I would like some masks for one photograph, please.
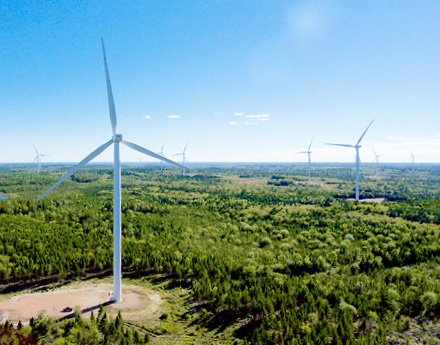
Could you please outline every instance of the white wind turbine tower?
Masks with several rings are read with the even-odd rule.
[[[356,201],[359,201],[359,165],[360,163],[359,150],[361,147],[360,143],[366,133],[373,122],[375,120],[372,120],[358,141],[355,145],[343,144],[339,144],[327,143],[327,145],[331,145],[355,148],[356,152],[356,184],[355,195]]]
[[[380,155],[378,155],[374,149],[373,147],[372,149],[373,151],[375,156],[376,168],[376,177],[378,177],[378,171],[379,159]]]
[[[311,182],[311,154],[312,152],[310,151],[313,140],[313,137],[312,139],[307,150],[307,151],[296,152],[299,153],[307,153],[308,155],[308,184],[312,183]]]
[[[107,64],[104,42],[101,38],[103,54],[107,88],[108,101],[110,118],[113,134],[111,139],[96,149],[68,172],[37,199],[37,202],[44,197],[61,183],[74,173],[100,154],[111,145],[114,144],[113,199],[113,261],[114,295],[113,300],[116,302],[121,301],[121,247],[121,170],[119,149],[120,143],[125,145],[134,150],[160,160],[163,160],[181,168],[186,168],[180,164],[159,155],[134,143],[124,140],[122,134],[118,134],[117,129],[117,121],[115,107]]]
[[[184,148],[183,152],[172,155],[175,156],[180,156],[181,154],[182,158],[182,164],[185,164],[187,162],[186,155],[186,150],[188,143],[189,142],[187,142]],[[182,175],[185,175],[185,168],[183,168],[182,173]]]
[[[37,173],[38,175],[41,169],[42,161],[42,159],[45,157],[50,156],[45,154],[40,154],[36,148],[34,144],[33,146],[36,153],[36,157],[35,157],[33,162],[37,162]]]
[[[412,173],[414,173],[414,160],[415,156],[412,151],[410,147],[410,151],[412,163]]]

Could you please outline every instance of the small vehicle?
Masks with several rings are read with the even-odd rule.
[[[62,312],[72,312],[73,310],[73,308],[71,307],[64,307],[62,310]]]

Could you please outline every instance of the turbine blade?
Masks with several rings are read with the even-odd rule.
[[[375,156],[377,157],[378,156],[375,150],[374,149],[373,147],[372,149],[373,151]]]
[[[371,125],[374,121],[374,119],[373,119],[368,126],[358,141],[355,146],[359,145],[359,144],[368,130]]]
[[[327,145],[340,146],[347,147],[351,147],[351,148],[355,147],[354,145],[342,144],[328,143],[324,143]]]
[[[34,149],[37,154],[38,157],[38,152],[35,146],[33,144]]]
[[[186,151],[186,147],[187,149],[188,142],[187,142],[184,148],[183,153],[183,155]]]
[[[50,192],[70,176],[89,162],[101,153],[113,143],[115,141],[112,139],[107,142],[99,147],[91,153],[79,163],[70,170],[59,180],[53,185],[43,194],[37,199],[37,202],[47,195]]]
[[[115,108],[113,95],[111,85],[107,62],[105,49],[103,37],[102,39],[101,37],[104,62],[105,71],[107,88],[108,101],[110,118],[113,134],[114,135],[116,134],[117,130],[117,121]]]
[[[308,151],[299,151],[301,152],[296,152],[297,154],[308,153]]]
[[[310,144],[308,148],[308,150],[309,152],[314,138],[314,137],[312,137]]]
[[[153,152],[138,145],[131,142],[125,141],[127,140],[123,140],[120,142],[131,148],[146,155],[150,156],[159,160],[164,161],[171,164],[181,168],[189,170],[197,174],[198,174],[198,172],[183,165],[173,161],[167,158]]]

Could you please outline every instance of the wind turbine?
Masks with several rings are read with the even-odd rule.
[[[185,168],[184,166],[131,142],[124,140],[122,135],[117,132],[117,121],[115,107],[107,64],[104,42],[101,38],[106,79],[109,111],[113,135],[111,139],[96,149],[70,170],[59,180],[37,199],[37,203],[40,200],[70,176],[100,154],[111,145],[114,144],[113,199],[113,267],[114,295],[113,300],[116,302],[121,301],[121,225],[121,171],[119,147],[121,143],[136,151],[177,166],[181,168]]]
[[[343,144],[339,144],[327,143],[327,145],[331,145],[355,148],[356,152],[356,184],[355,195],[356,201],[359,201],[359,165],[360,163],[359,150],[361,147],[360,143],[363,138],[374,120],[372,120],[364,132],[355,145]]]
[[[183,152],[175,154],[172,156],[177,156],[181,155],[182,157],[182,164],[185,164],[187,162],[186,155],[186,150],[188,143],[189,142],[187,142],[184,148]],[[182,175],[185,175],[185,167],[182,171]]]
[[[311,182],[310,176],[311,174],[311,154],[312,152],[310,150],[313,140],[313,137],[307,150],[307,151],[296,152],[299,153],[307,153],[308,155],[308,184],[312,183]]]
[[[410,151],[412,162],[412,173],[414,173],[414,160],[415,156],[412,151],[410,147]]]
[[[50,155],[43,154],[39,154],[38,150],[36,148],[34,144],[33,146],[36,153],[36,157],[35,157],[33,162],[37,162],[37,174],[39,174],[41,167],[42,163],[42,159],[45,157],[49,156]]]
[[[378,177],[378,168],[380,154],[379,156],[374,149],[373,147],[372,149],[373,151],[375,156],[376,168],[376,177]]]
[[[163,142],[161,148],[160,152],[158,152],[158,154],[164,157],[165,156],[163,152],[163,148],[164,144]],[[163,171],[163,163],[161,160],[161,171]]]

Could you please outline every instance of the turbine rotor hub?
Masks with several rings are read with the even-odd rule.
[[[114,142],[121,142],[123,139],[123,135],[121,134],[115,134],[113,137]]]

